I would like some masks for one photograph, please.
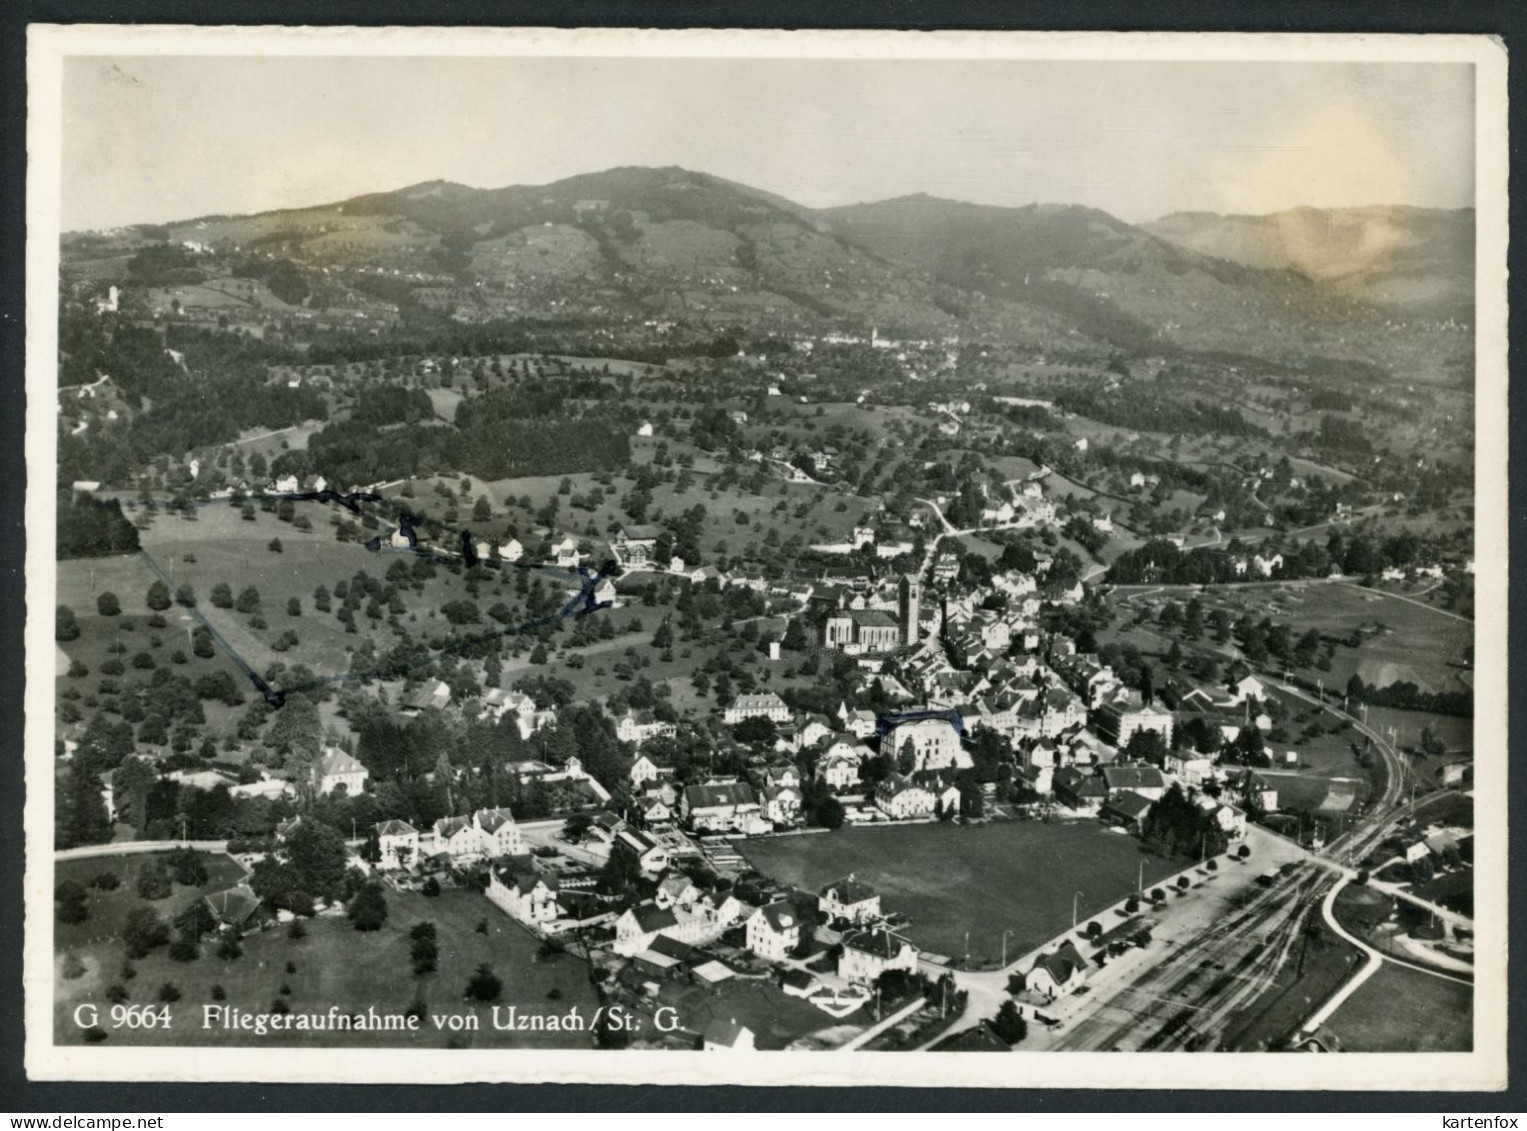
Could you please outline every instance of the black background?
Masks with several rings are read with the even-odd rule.
[[[1527,931],[1520,874],[1511,873],[1510,1087],[1507,1093],[1309,1092],[992,1089],[664,1087],[642,1086],[143,1084],[42,1083],[27,1081],[22,1067],[23,783],[24,464],[25,26],[30,23],[307,24],[435,26],[548,26],[1305,32],[1482,33],[1500,36],[1510,49],[1520,17],[1509,0],[1339,3],[1332,0],[1273,0],[1227,5],[1210,0],[1162,0],[1150,5],[1104,0],[937,3],[924,0],[805,2],[801,0],[652,0],[645,2],[432,0],[428,5],[396,0],[200,0],[0,0],[0,273],[0,775],[0,1110],[16,1113],[230,1111],[776,1111],[1291,1112],[1390,1111],[1477,1114],[1527,1109],[1521,1075],[1522,962]],[[1523,519],[1526,471],[1514,442],[1511,451],[1510,525]],[[1521,59],[1510,72],[1512,156],[1520,149]],[[1514,330],[1527,267],[1519,246],[1510,249]],[[1514,847],[1527,827],[1527,789],[1508,797]],[[1522,615],[1511,609],[1511,643],[1527,642]],[[1524,699],[1520,664],[1509,675],[1512,704]],[[1517,710],[1511,710],[1510,747],[1516,747],[1523,728]],[[1512,555],[1511,591],[1524,580],[1524,567]],[[1512,334],[1511,371],[1516,371],[1523,350]],[[1149,1071],[1149,1056],[1137,1053],[1129,1069]],[[1513,182],[1511,218],[1523,207]],[[1513,404],[1511,435],[1516,439],[1520,415]]]

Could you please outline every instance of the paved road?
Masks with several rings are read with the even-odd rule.
[[[109,857],[170,851],[184,846],[203,852],[226,853],[228,842],[224,840],[192,841],[171,840],[167,841],[143,841],[115,842],[56,851],[53,858],[57,861],[99,857]]]

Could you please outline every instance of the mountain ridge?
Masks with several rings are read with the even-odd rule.
[[[1461,267],[1469,214],[1387,205],[1355,210],[1300,209],[1253,218],[1187,211],[1139,225],[1082,204],[990,205],[914,193],[879,201],[813,209],[764,190],[679,166],[622,166],[547,182],[482,189],[438,178],[319,205],[151,226],[171,240],[291,260],[301,267],[378,267],[392,274],[449,274],[460,287],[490,287],[512,297],[492,309],[526,313],[570,303],[594,317],[677,319],[790,332],[869,324],[914,337],[971,333],[1028,342],[1038,349],[1077,346],[1143,353],[1256,351],[1283,362],[1327,355],[1390,364],[1397,355],[1394,315],[1468,317],[1472,274]],[[491,317],[470,304],[454,308],[457,318]]]

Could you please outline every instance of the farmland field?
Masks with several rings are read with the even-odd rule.
[[[1012,929],[1007,952],[1010,958],[1033,948],[1070,926],[1073,894],[1082,891],[1077,907],[1082,918],[1127,896],[1135,887],[1139,862],[1143,860],[1147,887],[1181,868],[1185,862],[1146,853],[1136,840],[1107,831],[1094,821],[1059,823],[997,823],[972,827],[932,824],[880,829],[846,829],[833,834],[739,841],[737,845],[752,867],[776,880],[814,892],[849,873],[880,891],[884,910],[909,915],[908,937],[925,950],[957,957],[964,954],[968,931],[971,957],[976,962],[999,960],[1003,930]]]
[[[1460,691],[1467,687],[1459,677],[1468,670],[1459,665],[1473,641],[1473,624],[1437,610],[1418,606],[1377,589],[1367,590],[1343,584],[1309,584],[1296,587],[1280,587],[1256,593],[1255,600],[1280,599],[1287,604],[1284,612],[1273,614],[1276,621],[1290,623],[1296,636],[1313,627],[1326,636],[1341,638],[1362,626],[1380,626],[1377,635],[1366,635],[1360,648],[1337,647],[1330,672],[1322,673],[1328,686],[1343,686],[1354,672],[1373,687],[1404,679],[1415,683],[1424,691]]]
[[[1387,963],[1340,1007],[1327,1025],[1341,1040],[1346,1052],[1455,1052],[1472,1050],[1473,986],[1396,966]]]

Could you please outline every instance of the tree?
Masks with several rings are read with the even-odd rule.
[[[483,1003],[494,1001],[499,997],[502,989],[502,983],[487,963],[479,965],[467,985],[465,993],[469,999]]]
[[[363,885],[349,906],[347,913],[357,931],[374,931],[380,929],[389,915],[386,900],[380,882],[372,881]]]
[[[492,517],[492,511],[491,504],[486,495],[480,495],[476,501],[473,511],[473,520],[479,523],[488,522]]]
[[[283,553],[283,546],[280,538],[273,538],[268,544],[268,551],[275,553]]]
[[[201,853],[188,847],[174,849],[168,856],[167,863],[170,872],[176,882],[186,886],[201,886],[207,883],[208,873]]]
[[[1027,1024],[1014,1001],[1009,999],[1004,1001],[992,1023],[992,1031],[1010,1046],[1016,1045],[1027,1037]]]
[[[122,936],[129,958],[142,958],[154,949],[165,944],[169,938],[169,928],[152,907],[141,905],[130,910],[124,921]]]
[[[176,588],[175,602],[183,607],[194,608],[197,602],[193,587],[188,583],[184,583]]]
[[[89,919],[88,892],[82,885],[72,881],[67,881],[58,885],[54,896],[58,904],[57,918],[60,923],[82,923]]]
[[[149,587],[147,592],[146,603],[149,609],[156,612],[162,612],[170,608],[172,601],[170,592],[166,584],[160,580],[156,580]]]
[[[142,899],[155,900],[167,898],[172,890],[170,874],[163,860],[152,856],[139,871],[135,885],[137,893]]]
[[[287,603],[287,614],[292,617],[300,617],[302,614],[301,602],[299,598],[294,596],[290,598]]]
[[[733,729],[733,735],[739,742],[770,744],[774,743],[777,733],[776,725],[772,719],[764,716],[750,716],[737,724]]]
[[[218,582],[212,588],[209,599],[215,607],[225,609],[233,607],[233,598],[230,586],[225,582]]]
[[[235,611],[244,614],[251,614],[257,612],[261,605],[261,596],[257,588],[252,585],[242,590],[234,604]]]
[[[304,819],[287,839],[288,860],[295,886],[319,898],[335,900],[344,888],[346,867],[344,841],[336,830],[315,820]]]
[[[1420,749],[1424,755],[1434,757],[1440,756],[1446,753],[1446,744],[1435,729],[1428,723],[1422,729],[1420,736]]]
[[[75,614],[68,606],[60,605],[56,607],[55,628],[55,639],[59,641],[72,641],[78,639],[80,631]]]
[[[112,591],[103,591],[97,598],[97,608],[99,615],[107,617],[115,617],[121,613],[121,606],[118,598]]]

